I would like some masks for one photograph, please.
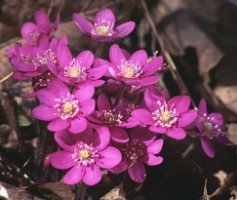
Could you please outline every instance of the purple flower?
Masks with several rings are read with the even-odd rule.
[[[92,67],[92,66],[94,62],[94,56],[91,51],[83,51],[75,58],[73,58],[71,53],[69,49],[66,45],[62,44],[57,47],[57,63],[49,62],[48,61],[48,66],[51,71],[56,77],[65,82],[71,84],[78,84],[90,83],[94,85],[95,86],[99,86],[101,85],[105,82],[101,80],[98,80],[105,74],[107,70],[107,66],[106,65],[100,66],[101,65],[96,65],[96,67]]]
[[[121,38],[125,37],[131,33],[135,27],[135,23],[133,21],[129,21],[120,25],[114,28],[115,24],[115,17],[113,12],[109,9],[103,9],[97,13],[93,23],[90,22],[81,15],[76,13],[73,14],[73,20],[75,24],[80,30],[83,33],[87,35],[93,39],[101,41],[110,41]]]
[[[220,143],[222,141],[220,140],[226,141],[226,133],[222,130],[223,122],[223,118],[221,114],[219,113],[213,113],[215,112],[208,114],[207,112],[207,108],[206,103],[204,99],[202,99],[199,104],[198,115],[198,117],[195,124],[198,129],[199,133],[197,134],[200,138],[202,148],[206,155],[212,158],[215,156],[215,152],[212,141],[219,140]]]
[[[160,68],[163,62],[163,58],[161,56],[159,57],[154,58],[151,62],[147,62],[148,58],[147,57],[147,53],[143,50],[139,50],[135,52],[128,58],[127,59],[123,52],[119,46],[115,44],[111,46],[109,53],[110,60],[109,69],[110,75],[115,79],[123,82],[129,85],[136,86],[147,86],[152,85],[158,82],[159,81],[159,77],[155,74]]]
[[[54,80],[49,83],[47,88],[37,91],[36,95],[39,100],[41,104],[32,110],[32,115],[36,118],[45,121],[50,121],[47,128],[51,131],[60,131],[66,129],[73,133],[79,133],[85,130],[87,126],[87,120],[85,117],[89,115],[94,111],[95,107],[95,102],[92,98],[94,91],[94,87],[89,85],[83,85],[83,87],[79,87],[73,90],[72,94],[68,87],[63,83],[58,80]]]
[[[22,25],[21,30],[21,35],[23,39],[25,39],[28,44],[35,45],[42,34],[47,36],[50,37],[51,37],[57,28],[59,23],[60,19],[59,15],[57,15],[54,23],[52,25],[49,18],[47,14],[43,11],[37,11],[34,16],[35,20],[35,23],[31,22],[26,22]]]
[[[131,127],[138,125],[137,121],[130,122],[126,122],[129,117],[131,112],[134,108],[134,105],[124,99],[119,102],[118,105],[114,105],[115,101],[115,99],[111,99],[111,101],[107,98],[105,94],[101,93],[98,98],[97,103],[98,111],[95,111],[93,115],[88,118],[93,122],[97,124],[105,125],[108,127],[111,134],[111,139],[116,142],[123,143],[125,143],[129,141],[128,135],[124,128],[124,124]]]
[[[117,174],[122,172],[128,169],[128,173],[131,179],[136,182],[141,183],[145,180],[146,176],[146,172],[145,169],[144,164],[151,166],[159,165],[163,160],[162,156],[158,156],[154,155],[157,154],[161,151],[163,144],[163,140],[161,139],[155,139],[155,136],[145,128],[136,127],[131,130],[129,143],[123,144],[118,144],[120,150],[122,154],[122,159],[120,163],[116,166],[114,168],[110,169],[110,171]]]
[[[121,154],[119,150],[109,145],[110,137],[108,129],[105,127],[93,127],[93,128],[89,126],[83,133],[78,135],[74,135],[64,131],[55,133],[55,139],[59,145],[64,149],[51,154],[50,153],[49,159],[52,166],[58,169],[70,169],[66,173],[63,178],[63,182],[71,185],[76,184],[82,181],[88,185],[95,185],[100,181],[102,177],[102,173],[100,168],[107,169],[113,168],[115,166],[121,161]]]
[[[67,44],[67,38],[64,37],[59,40],[53,38],[50,42],[47,36],[41,36],[37,44],[37,46],[34,46],[26,44],[21,44],[17,43],[14,48],[13,48],[8,51],[12,52],[7,54],[14,69],[14,78],[21,80],[29,79],[30,78],[39,76],[43,74],[48,70],[47,66],[47,62],[57,63],[56,54],[56,49],[59,44]]]
[[[152,132],[165,134],[170,137],[175,139],[180,140],[186,137],[186,133],[184,129],[186,127],[194,121],[197,117],[197,111],[189,109],[190,103],[190,98],[184,95],[176,96],[167,101],[163,97],[156,94],[157,93],[152,93],[151,94],[152,90],[146,89],[144,98],[146,106],[147,106],[148,110],[144,108],[137,109],[133,111],[131,115],[141,123],[141,125],[149,125],[149,128]]]

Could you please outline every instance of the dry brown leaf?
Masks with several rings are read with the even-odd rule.
[[[162,35],[166,43],[169,52],[174,55],[179,56],[184,56],[186,48],[191,47],[195,49],[197,54],[198,59],[199,71],[200,75],[203,76],[207,83],[209,80],[208,72],[219,63],[223,56],[222,52],[220,50],[211,39],[205,32],[205,30],[201,29],[196,22],[189,13],[184,11],[182,12],[176,13],[176,16],[174,16],[172,22],[167,24],[162,32]]]
[[[230,141],[235,145],[237,145],[237,124],[233,123],[228,125],[227,136]]]
[[[220,170],[214,174],[214,178],[215,176],[219,181],[220,186],[223,186],[225,182],[225,180],[227,177],[228,176],[226,172],[222,170]]]
[[[113,189],[102,197],[101,196],[100,200],[126,200],[126,199],[122,192],[121,193],[121,188],[117,186],[118,187],[113,188]]]
[[[42,186],[45,188],[49,189],[55,193],[59,196],[60,196],[61,199],[69,200],[73,200],[74,198],[74,193],[72,191],[73,187],[68,185],[63,184],[65,183],[60,182],[56,182],[54,183],[46,183]]]
[[[232,186],[231,189],[231,193],[230,193],[232,197],[228,200],[237,200],[237,186]]]
[[[236,114],[237,114],[237,86],[233,85],[231,86],[218,86],[214,89],[214,93],[222,102],[227,108]]]

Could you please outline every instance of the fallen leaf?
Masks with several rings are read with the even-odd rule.
[[[114,188],[109,192],[99,199],[102,200],[126,200],[126,199],[122,191],[121,192],[121,188],[118,186]]]
[[[222,102],[227,108],[236,114],[237,114],[237,87],[236,85],[233,85],[229,86],[218,86],[214,89],[214,93]]]
[[[228,139],[235,145],[237,145],[237,124],[233,123],[228,125],[227,134]]]
[[[194,48],[196,51],[198,59],[199,73],[204,78],[205,82],[209,82],[209,71],[219,63],[223,56],[222,52],[206,33],[204,29],[200,26],[201,21],[199,21],[193,16],[189,12],[183,11],[178,11],[172,14],[174,16],[169,16],[162,20],[161,24],[162,28],[162,36],[166,44],[167,50],[172,54],[178,56],[185,56],[185,49],[189,47]],[[168,20],[172,18],[172,20]]]

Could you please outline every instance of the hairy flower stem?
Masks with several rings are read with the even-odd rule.
[[[84,200],[85,198],[86,190],[86,186],[82,181],[81,183],[76,185],[75,188],[76,192],[75,190],[75,195],[74,200]]]
[[[103,51],[105,44],[104,42],[98,42],[98,46],[95,54],[96,57],[101,57],[103,53]]]

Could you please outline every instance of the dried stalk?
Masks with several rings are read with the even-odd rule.
[[[173,78],[176,82],[179,89],[182,94],[186,94],[190,96],[189,92],[182,79],[172,58],[171,57],[170,53],[168,52],[160,35],[158,31],[157,30],[155,23],[152,18],[149,11],[147,6],[145,0],[141,0],[141,4],[144,10],[145,14],[145,16],[153,32],[154,36],[159,44],[162,52],[167,62],[167,67],[170,71]],[[191,99],[192,103],[195,109],[197,107],[191,97]]]

